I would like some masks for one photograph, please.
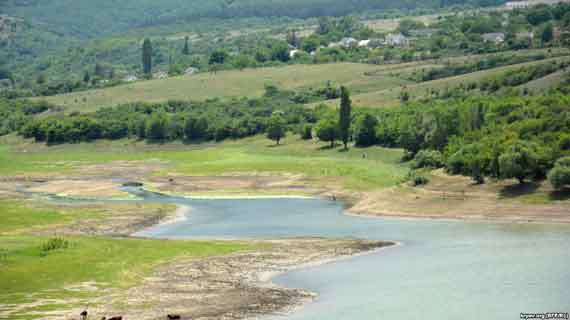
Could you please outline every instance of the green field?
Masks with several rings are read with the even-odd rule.
[[[88,282],[97,289],[124,288],[137,284],[159,264],[176,259],[220,255],[254,247],[237,242],[171,241],[132,239],[118,239],[82,236],[65,238],[69,246],[49,251],[42,249],[53,237],[28,235],[30,231],[38,228],[69,223],[88,217],[98,216],[102,213],[95,210],[68,208],[42,208],[41,204],[0,200],[0,283],[0,319],[4,304],[23,304],[44,299],[54,299],[49,303],[41,303],[43,310],[63,304],[66,308],[98,294],[96,290],[91,292],[72,290],[71,286],[79,286]],[[17,314],[11,314],[10,319],[33,319],[29,312],[38,311],[33,307],[25,307]]]
[[[198,101],[210,98],[257,97],[263,95],[265,84],[273,84],[285,89],[295,89],[325,86],[328,81],[347,86],[353,94],[353,100],[356,106],[364,106],[379,107],[396,104],[403,86],[407,87],[412,96],[422,95],[429,89],[441,89],[463,83],[476,81],[520,67],[554,60],[537,61],[476,72],[464,75],[420,83],[405,80],[405,76],[417,70],[425,70],[442,66],[443,62],[448,63],[460,63],[469,59],[479,59],[486,55],[475,55],[477,56],[445,58],[440,61],[422,61],[396,64],[378,65],[351,63],[337,63],[317,65],[294,65],[282,67],[224,71],[215,74],[203,73],[191,76],[181,76],[157,80],[141,81],[110,88],[87,91],[43,98],[50,102],[64,107],[66,111],[78,111],[87,112],[96,110],[102,107],[114,106],[119,104],[139,101],[150,102],[160,102],[170,100],[193,100]],[[547,52],[542,49],[500,53],[521,56]],[[552,53],[560,54],[563,50],[556,50]]]
[[[408,85],[407,84],[406,89],[413,98],[425,95],[430,89],[439,89],[452,88],[462,84],[466,85],[471,82],[476,82],[491,77],[500,75],[512,70],[516,70],[522,67],[531,66],[546,63],[550,63],[567,59],[567,57],[562,57],[558,58],[553,58],[545,60],[512,65],[486,70],[480,71],[458,76],[451,77]],[[383,90],[353,95],[352,99],[355,106],[372,107],[376,108],[396,105],[399,101],[399,96],[402,91],[402,87],[390,87]],[[550,85],[558,83],[554,81],[546,82],[542,79],[537,82],[542,84],[542,88],[545,89]],[[338,101],[330,101],[326,103],[333,105],[338,104]]]
[[[364,149],[352,148],[347,152],[341,152],[341,148],[327,149],[328,144],[301,140],[296,136],[290,135],[281,146],[274,147],[273,142],[261,136],[215,144],[185,145],[181,143],[175,143],[163,145],[151,145],[141,142],[126,140],[64,145],[49,147],[38,144],[25,144],[19,139],[4,139],[4,145],[0,144],[0,164],[7,164],[0,171],[4,175],[74,173],[83,165],[90,164],[108,163],[114,161],[163,161],[168,164],[164,172],[151,172],[147,174],[179,174],[203,176],[208,175],[220,175],[232,173],[249,174],[267,173],[282,174],[301,174],[311,177],[337,178],[345,188],[362,189],[390,186],[401,180],[408,170],[401,162],[402,150],[377,147]],[[361,158],[366,152],[366,159]]]
[[[49,102],[66,107],[69,110],[92,111],[102,107],[137,101],[152,102],[159,102],[169,100],[203,100],[217,97],[222,98],[247,96],[252,97],[261,96],[264,91],[264,85],[270,83],[286,89],[315,86],[320,87],[325,86],[328,80],[348,85],[356,91],[362,86],[367,86],[369,90],[378,90],[407,83],[406,81],[395,78],[370,79],[364,73],[391,67],[389,66],[376,66],[364,64],[341,63],[339,64],[307,65],[298,65],[282,67],[224,71],[216,74],[206,73],[190,76],[183,76],[164,79],[138,82],[105,89],[74,93],[46,98]]]

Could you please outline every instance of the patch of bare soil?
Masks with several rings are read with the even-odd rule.
[[[378,216],[397,216],[410,217],[494,220],[512,222],[537,222],[570,223],[570,201],[562,197],[558,200],[549,198],[556,194],[545,184],[537,184],[519,185],[512,181],[507,181],[498,183],[494,182],[479,185],[474,183],[466,177],[449,176],[440,171],[436,171],[427,186],[415,188],[405,185],[384,190],[363,193],[360,198],[349,211],[355,214]]]
[[[82,177],[91,176],[100,178],[105,177],[117,179],[141,179],[153,173],[165,168],[168,164],[167,162],[158,160],[148,160],[144,161],[115,161],[103,164],[92,164],[79,166],[76,171],[76,175]]]
[[[226,195],[243,194],[274,194],[274,195],[291,193],[302,194],[314,194],[320,192],[321,190],[310,186],[305,177],[297,175],[284,175],[278,176],[256,175],[238,175],[216,176],[185,176],[171,175],[166,177],[158,177],[158,176],[147,178],[148,186],[157,191],[172,194],[195,195],[222,194]]]
[[[30,187],[25,191],[36,193],[40,193],[55,194],[63,196],[72,197],[107,198],[124,197],[128,197],[129,194],[120,190],[121,184],[112,180],[90,179],[84,180],[86,179],[58,179],[56,180],[49,180],[44,183],[39,183]]]
[[[81,217],[70,224],[51,227],[37,231],[36,234],[45,235],[50,235],[55,234],[65,236],[87,235],[94,236],[126,237],[142,229],[146,228],[175,219],[180,216],[180,212],[188,209],[180,207],[177,211],[175,206],[162,204],[120,203],[97,203],[87,204],[83,203],[81,204],[66,204],[50,205],[50,207],[67,209],[82,210],[92,212],[87,216]],[[46,208],[47,205],[42,203],[42,208]]]
[[[96,301],[92,301],[92,305],[98,305],[89,310],[94,319],[112,315],[121,315],[126,319],[166,319],[167,314],[181,315],[182,319],[243,319],[268,314],[285,312],[315,298],[315,294],[301,289],[288,289],[276,287],[269,282],[269,276],[303,266],[324,263],[385,247],[394,244],[390,242],[350,240],[329,240],[317,238],[309,239],[290,239],[262,242],[258,244],[270,244],[266,248],[255,251],[209,258],[184,260],[164,265],[158,269],[140,285],[124,291],[110,293]],[[54,312],[48,319],[77,319],[81,309]]]

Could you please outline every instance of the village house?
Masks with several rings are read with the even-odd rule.
[[[441,30],[439,29],[431,28],[427,28],[425,29],[417,29],[411,30],[409,31],[410,35],[411,36],[417,38],[430,38],[435,34],[436,34]]]
[[[199,69],[198,68],[190,67],[186,69],[184,73],[187,75],[191,75],[195,74],[199,72]]]
[[[369,47],[369,46],[371,42],[371,40],[367,39],[366,40],[362,40],[358,42],[358,46],[361,47]]]
[[[508,9],[512,10],[517,9],[522,9],[529,8],[529,7],[543,4],[548,5],[556,5],[560,3],[566,3],[570,2],[570,0],[530,0],[528,1],[510,1],[505,3],[505,7]]]
[[[340,42],[340,46],[345,47],[345,48],[357,46],[359,42],[355,38],[347,37],[348,38],[343,38]]]
[[[164,71],[159,71],[155,73],[154,73],[152,77],[154,79],[161,79],[168,78],[168,73]]]
[[[516,39],[521,40],[533,40],[534,38],[534,33],[532,32],[519,32],[515,34]]]
[[[482,35],[483,41],[486,42],[492,42],[496,44],[500,44],[504,42],[505,40],[505,34],[501,32],[498,32],[494,33],[487,33]]]
[[[389,33],[386,37],[385,41],[386,45],[391,46],[397,47],[404,46],[408,46],[410,41],[409,40],[409,39],[402,34],[401,33],[395,34]]]
[[[295,55],[300,52],[301,52],[301,50],[295,49],[293,51],[292,49],[289,53],[289,55],[291,59],[295,58]]]
[[[134,75],[128,75],[123,78],[124,83],[125,82],[133,82],[138,80],[138,77]]]

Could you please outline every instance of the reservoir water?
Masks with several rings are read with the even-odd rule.
[[[363,319],[518,319],[522,313],[570,312],[570,227],[562,225],[517,224],[436,220],[355,217],[343,214],[344,209],[339,202],[312,199],[198,200],[161,197],[147,200],[183,204],[192,208],[186,220],[145,230],[137,235],[157,238],[228,239],[264,238],[270,239],[299,236],[320,236],[334,238],[348,237],[397,241],[402,244],[375,253],[320,266],[290,272],[273,279],[274,283],[287,287],[308,289],[319,294],[318,299],[289,315],[271,316],[270,319],[312,320]]]

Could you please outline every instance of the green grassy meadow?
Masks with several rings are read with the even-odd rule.
[[[279,67],[223,71],[215,74],[205,73],[189,76],[182,76],[156,80],[141,81],[109,88],[74,93],[42,98],[50,102],[64,107],[66,111],[76,111],[89,112],[104,107],[114,106],[119,104],[139,101],[150,102],[160,102],[170,100],[203,100],[211,98],[256,97],[263,95],[265,84],[271,83],[285,89],[294,89],[325,86],[328,81],[347,86],[353,94],[353,102],[357,106],[379,107],[398,104],[398,96],[405,85],[413,96],[422,95],[429,89],[441,89],[454,86],[463,82],[477,81],[493,75],[497,75],[522,66],[548,62],[547,60],[496,68],[454,77],[419,83],[415,83],[405,79],[405,75],[413,72],[442,66],[442,62],[460,63],[464,61],[482,58],[486,55],[475,55],[446,58],[439,61],[420,61],[395,64],[377,65],[353,63],[336,63],[316,65],[294,65]],[[543,48],[500,53],[515,56],[523,56],[541,53],[548,54]],[[563,49],[556,49],[552,54],[568,53]]]
[[[159,102],[167,100],[203,100],[216,97],[223,98],[247,96],[252,97],[261,96],[264,91],[264,85],[270,83],[288,89],[316,86],[324,86],[328,80],[335,81],[342,84],[353,82],[355,91],[360,83],[367,83],[367,76],[363,73],[384,68],[384,67],[364,64],[348,63],[340,63],[338,64],[308,65],[297,65],[281,67],[224,71],[215,74],[203,73],[191,76],[182,76],[156,80],[142,81],[105,89],[86,91],[51,97],[47,97],[47,101],[63,106],[68,110],[92,111],[102,107],[137,101],[154,102]],[[376,89],[382,89],[387,83],[379,82]],[[398,84],[406,82],[395,78],[393,82]]]
[[[108,163],[114,161],[162,161],[167,164],[165,169],[147,173],[156,175],[177,174],[202,176],[232,174],[300,174],[315,178],[335,178],[344,188],[359,190],[391,186],[401,180],[409,170],[399,162],[404,151],[396,149],[390,149],[375,147],[364,149],[352,148],[346,153],[340,147],[329,149],[328,144],[302,140],[290,133],[281,146],[274,146],[273,142],[262,136],[220,143],[186,145],[178,142],[164,145],[152,145],[131,140],[125,140],[63,145],[48,147],[38,144],[26,144],[20,139],[14,139],[8,144],[0,144],[0,163],[14,162],[9,168],[0,170],[2,175],[74,173],[83,165]]]
[[[30,231],[39,228],[69,223],[86,217],[100,216],[101,212],[94,210],[74,208],[42,208],[41,204],[0,200],[0,288],[0,319],[2,314],[2,304],[23,304],[44,299],[51,299],[50,303],[42,304],[42,308],[57,307],[60,303],[65,307],[97,295],[97,291],[74,290],[73,288],[87,283],[99,289],[114,288],[124,288],[137,284],[159,264],[176,259],[221,255],[241,250],[251,250],[254,246],[238,242],[171,241],[136,239],[121,239],[81,236],[66,237],[68,247],[47,251],[41,248],[54,237],[30,235]],[[30,313],[36,309],[24,307],[20,312],[10,315],[10,319],[34,319]]]

